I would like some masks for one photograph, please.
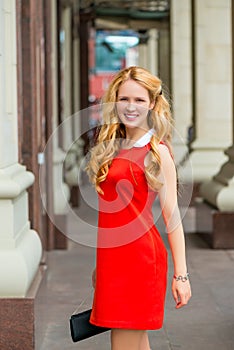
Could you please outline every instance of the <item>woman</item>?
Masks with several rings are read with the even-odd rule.
[[[162,328],[163,321],[167,274],[167,252],[160,235],[154,223],[152,212],[152,205],[156,197],[159,196],[162,213],[167,230],[174,267],[174,276],[172,282],[172,291],[177,310],[187,304],[191,296],[191,292],[186,263],[184,235],[177,203],[177,176],[171,148],[171,117],[169,104],[163,94],[161,80],[140,67],[130,67],[119,72],[112,81],[105,95],[103,113],[103,124],[100,130],[97,145],[92,149],[88,169],[89,176],[99,195],[99,215],[96,269],[93,274],[93,282],[95,289],[93,307],[90,322],[96,325],[111,328],[111,350],[150,350],[147,330]]]

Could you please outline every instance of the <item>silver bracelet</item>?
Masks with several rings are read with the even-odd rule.
[[[187,282],[185,281],[189,280],[189,272],[188,274],[187,272],[185,276],[180,275],[178,276],[174,275],[173,277],[176,281],[180,281],[181,280],[183,282]]]

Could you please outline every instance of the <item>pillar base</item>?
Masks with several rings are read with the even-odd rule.
[[[28,219],[28,196],[27,189],[33,182],[34,178],[33,174],[27,171],[25,167],[19,164],[14,164],[1,170],[0,179],[0,220],[1,224],[0,247],[0,296],[3,298],[21,298],[26,296],[39,266],[42,253],[42,247],[40,239],[37,233],[30,228],[30,223]]]
[[[234,249],[234,233],[233,228],[234,216],[234,212],[222,212],[205,202],[201,202],[196,204],[196,232],[208,243],[211,248],[216,249]]]
[[[203,198],[223,212],[234,212],[234,200],[233,202],[234,194],[234,145],[225,151],[225,154],[230,158],[227,162],[222,165],[218,173],[210,180],[202,184],[200,193]]]
[[[26,296],[22,298],[0,298],[0,350],[8,350],[10,349],[19,350],[25,349],[30,350],[35,350],[35,321],[37,316],[36,313],[35,304],[40,286],[42,280],[44,275],[45,267],[41,266],[38,271],[28,292]]]
[[[227,161],[227,157],[223,152],[223,150],[218,151],[216,150],[212,151],[204,150],[194,150],[190,155],[189,160],[191,164],[193,171],[193,178],[194,182],[200,182],[200,183],[210,179],[213,175],[215,173],[217,173],[220,168],[221,164],[222,164]]]

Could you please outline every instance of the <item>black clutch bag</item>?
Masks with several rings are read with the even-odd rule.
[[[75,342],[83,340],[93,336],[107,331],[111,329],[107,328],[96,326],[90,323],[89,321],[92,309],[90,309],[80,313],[74,314],[70,317],[70,327],[71,335],[73,342]]]

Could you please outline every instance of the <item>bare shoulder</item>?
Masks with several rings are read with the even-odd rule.
[[[158,148],[161,160],[161,166],[166,170],[170,170],[175,169],[175,164],[172,156],[168,147],[164,144],[159,144]]]
[[[168,148],[165,144],[161,143],[158,145],[158,149],[160,153],[160,155],[163,155],[165,152],[165,154],[169,154],[170,155],[169,149]]]

